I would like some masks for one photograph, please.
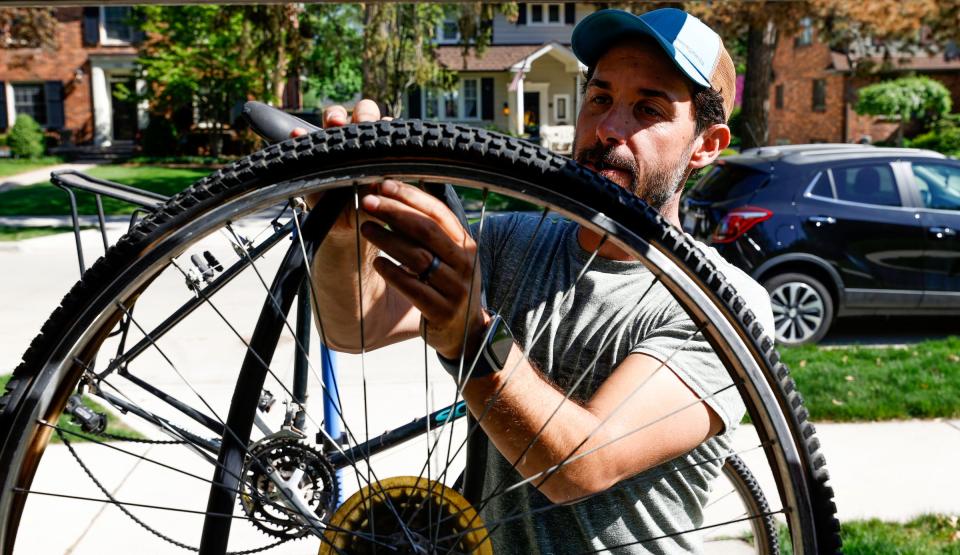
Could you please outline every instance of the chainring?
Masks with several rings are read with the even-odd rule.
[[[318,519],[325,521],[336,509],[338,498],[338,486],[335,470],[324,454],[294,438],[280,437],[263,440],[251,446],[243,468],[240,504],[254,526],[269,535],[283,539],[301,538],[310,533],[311,528],[285,501],[285,495],[270,474],[276,472],[280,481],[287,482],[291,493],[300,497],[311,508]]]

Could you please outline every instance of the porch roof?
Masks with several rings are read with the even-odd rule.
[[[438,62],[448,69],[460,71],[507,71],[515,64],[522,62],[525,58],[543,48],[544,44],[530,44],[526,45],[496,45],[488,46],[480,57],[476,57],[476,53],[472,48],[465,58],[461,46],[440,46],[436,49]]]

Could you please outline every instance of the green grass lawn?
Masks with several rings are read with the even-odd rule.
[[[780,353],[795,379],[813,421],[865,421],[916,418],[960,417],[960,336],[939,340],[931,340],[901,348],[878,348],[856,347],[826,349],[815,346],[781,349]]]
[[[4,177],[48,166],[63,163],[62,159],[58,157],[43,157],[35,159],[0,159],[0,177]]]
[[[92,176],[114,181],[166,195],[172,195],[184,189],[199,179],[209,174],[211,170],[204,168],[171,168],[147,166],[139,166],[112,165],[94,168],[88,172]],[[11,189],[0,193],[0,216],[41,215],[69,215],[69,200],[65,192],[47,183],[43,183]],[[103,198],[105,214],[128,214],[135,210],[133,206],[111,199]],[[93,195],[78,193],[77,198],[80,213],[89,215],[97,212]]]
[[[960,555],[960,524],[956,515],[923,515],[904,523],[886,522],[876,519],[841,522],[841,535],[844,555]],[[780,540],[782,554],[787,555],[793,553],[785,527],[781,527]]]
[[[144,437],[133,429],[122,422],[112,413],[108,411],[85,395],[82,403],[96,412],[105,413],[107,416],[107,425],[106,432],[126,437],[141,439]],[[79,425],[72,422],[72,418],[68,415],[64,414],[59,418],[58,427],[76,433],[83,433]],[[0,392],[5,391],[5,386],[11,375],[4,375],[0,377]],[[84,441],[81,437],[67,433],[63,433],[69,441]],[[56,433],[51,434],[51,443],[59,443],[60,439]]]

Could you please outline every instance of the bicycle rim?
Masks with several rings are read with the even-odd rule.
[[[204,450],[195,436],[215,436],[217,445],[192,466],[175,455],[170,466],[191,470],[184,482],[164,487],[166,509],[189,509],[190,524],[167,526],[206,553],[256,549],[277,540],[310,538],[325,546],[324,532],[343,532],[376,546],[389,541],[354,530],[326,528],[330,514],[269,493],[276,488],[265,475],[278,470],[288,476],[323,454],[306,484],[314,491],[370,491],[374,499],[383,480],[403,473],[451,483],[459,471],[440,458],[461,450],[466,428],[452,423],[389,456],[402,460],[410,449],[418,452],[410,469],[366,457],[351,447],[333,446],[337,438],[309,437],[263,444],[265,430],[278,431],[278,417],[256,409],[266,388],[292,405],[288,375],[298,352],[309,354],[311,375],[316,377],[316,348],[297,344],[290,307],[306,272],[304,264],[343,203],[356,202],[357,187],[389,176],[412,182],[448,183],[527,200],[595,229],[638,255],[689,314],[727,367],[755,426],[741,453],[753,469],[762,465],[774,514],[788,526],[795,553],[836,552],[839,547],[838,528],[822,455],[791,378],[744,302],[684,237],[623,190],[544,150],[491,133],[457,126],[395,121],[323,131],[273,146],[218,172],[171,200],[159,213],[140,224],[87,273],[51,317],[9,382],[0,412],[6,432],[0,456],[4,487],[0,501],[3,546],[8,553],[21,532],[20,511],[41,497],[33,476],[43,473],[42,456],[70,394],[123,350],[111,333],[125,320],[131,342],[147,343],[144,365],[167,373],[167,383],[205,419],[184,419],[182,409],[145,427],[186,442],[187,450]],[[389,355],[373,352],[355,362],[354,387],[359,403],[344,402],[348,444],[354,448],[382,430],[365,388],[384,381],[387,398],[415,393],[389,383],[390,376],[367,370],[367,363]],[[281,248],[253,256],[243,233],[261,234],[251,242],[254,251],[275,228],[255,218],[265,210],[280,211],[294,199],[310,191],[323,191],[328,216],[292,220],[287,209],[286,226],[296,231],[291,246],[284,262]],[[418,352],[418,401],[405,403],[387,426],[394,427],[459,398],[421,345]],[[159,329],[173,303],[166,294],[169,281],[201,280],[195,289],[181,288],[179,303],[200,297],[205,317],[178,338],[171,330],[154,339],[151,330]],[[218,259],[247,264],[243,272],[219,289],[197,276],[188,256],[212,250]],[[141,387],[125,385],[115,371],[99,388],[112,388],[115,408],[126,402],[157,418],[170,406],[144,395]],[[235,353],[205,359],[195,329],[215,326],[232,341]],[[232,395],[202,385],[204,368],[234,376]],[[158,503],[118,498],[104,505],[145,512]],[[308,427],[316,435],[323,421],[315,404],[303,403]],[[405,500],[384,495],[381,510],[394,517]],[[349,469],[344,483],[332,484],[324,472],[339,465]],[[41,492],[103,500],[103,491],[78,495],[61,484],[61,490]],[[318,401],[336,395],[313,382],[311,398]],[[187,353],[176,359],[161,345],[179,343]],[[231,313],[237,303],[259,307],[249,314]],[[267,294],[272,283],[287,291],[278,298]],[[414,542],[408,530],[400,527],[401,541]],[[163,474],[153,482],[166,484],[175,479]],[[740,521],[771,517],[754,512]],[[434,490],[412,487],[429,498]],[[260,325],[275,330],[258,334]],[[431,503],[421,500],[414,511]]]

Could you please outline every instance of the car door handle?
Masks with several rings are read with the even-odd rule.
[[[836,223],[836,219],[832,217],[828,216],[811,216],[807,218],[807,221],[818,225],[825,224],[831,224],[831,225]]]
[[[936,226],[928,228],[929,233],[937,238],[951,237],[955,237],[957,235],[957,231],[949,227]]]

